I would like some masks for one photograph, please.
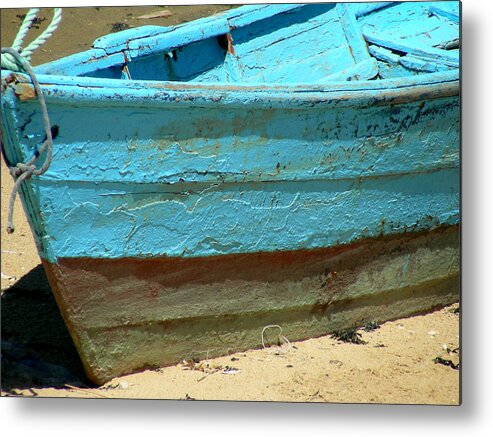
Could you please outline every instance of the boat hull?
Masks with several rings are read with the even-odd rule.
[[[323,335],[339,329],[361,326],[370,321],[381,322],[422,312],[457,301],[459,294],[459,230],[457,226],[438,228],[431,232],[373,239],[333,248],[284,252],[242,254],[200,258],[111,259],[59,259],[57,263],[43,262],[60,309],[77,347],[88,376],[95,383],[102,384],[114,377],[144,369],[174,364],[186,359],[202,359],[262,346],[262,333],[264,326],[281,325],[283,335],[292,341]],[[270,329],[263,338],[268,345],[277,344],[278,331]]]
[[[127,100],[114,90],[45,85],[52,124],[59,126],[52,164],[44,175],[27,180],[21,188],[43,258],[53,263],[59,258],[198,257],[260,252],[304,250],[333,247],[366,238],[457,224],[459,219],[459,112],[458,81],[411,85],[384,90],[354,89],[292,95],[288,90],[275,97],[228,90],[222,97],[214,87],[203,92],[207,103],[185,90],[163,98],[158,85],[125,90]],[[6,130],[7,158],[12,162],[27,161],[39,143],[42,127],[35,100],[20,101],[13,88],[8,90],[4,102],[5,117],[20,128]],[[144,89],[153,98],[139,95]]]
[[[90,378],[97,383],[137,370],[261,346],[264,326],[279,325],[289,340],[304,339],[372,321],[379,322],[420,312],[455,301],[459,291],[460,147],[459,55],[457,49],[450,51],[433,47],[440,41],[452,43],[458,27],[430,14],[426,4],[382,4],[361,5],[355,14],[345,5],[291,5],[251,7],[170,29],[144,28],[102,38],[90,50],[36,69],[54,131],[53,159],[46,173],[24,180],[19,191],[55,296]],[[26,75],[3,71],[2,76],[2,140],[7,161],[13,166],[36,157],[45,132],[36,95]],[[386,18],[394,14],[391,23],[413,38],[402,41],[399,32],[386,38]],[[307,31],[318,41],[305,40]],[[309,51],[299,51],[301,40]]]
[[[95,95],[91,88],[79,90],[80,100],[71,103],[68,87],[45,85],[52,123],[59,125],[53,162],[47,173],[24,182],[21,193],[54,294],[90,379],[99,384],[129,372],[261,346],[263,327],[278,324],[290,341],[326,334],[337,329],[405,316],[457,301],[459,285],[459,115],[458,82],[446,83],[418,84],[403,89],[334,91],[336,95],[289,95],[250,99],[247,109],[235,91],[223,90],[224,98],[218,98],[217,90],[208,90],[199,98],[182,89],[177,97],[147,99],[127,89],[128,100],[120,100],[116,92]],[[41,131],[35,102],[7,93],[5,111],[21,128],[7,131],[8,159],[13,162],[27,160]],[[146,89],[146,93],[160,93],[157,86]]]

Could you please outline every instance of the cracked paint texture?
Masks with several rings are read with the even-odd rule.
[[[60,257],[190,257],[321,248],[350,243],[365,238],[430,229],[459,223],[459,124],[458,71],[363,82],[335,82],[329,86],[317,84],[318,79],[354,65],[349,39],[341,32],[340,7],[328,4],[307,6],[281,5],[283,12],[273,16],[268,7],[250,7],[241,14],[199,20],[191,25],[168,29],[153,26],[135,31],[134,39],[123,44],[125,33],[103,37],[88,52],[37,68],[41,73],[73,66],[78,77],[39,74],[47,100],[52,124],[59,126],[51,167],[43,176],[30,179],[21,190],[36,235],[41,256],[51,262]],[[36,100],[18,98],[19,82],[2,98],[10,162],[27,161],[43,140],[43,129]],[[156,82],[157,76],[145,76],[146,71],[160,71],[165,45],[170,49],[181,41],[174,59],[193,59],[199,71],[186,71],[181,63],[173,66],[174,77],[166,76],[164,80],[191,80],[195,82]],[[453,25],[436,30],[437,17],[415,25],[417,43],[429,32],[438,41],[453,38]],[[389,24],[403,29],[414,39],[402,18],[411,7],[418,18],[428,14],[426,4],[394,6],[400,11]],[[234,48],[224,59],[216,38],[226,31]],[[122,59],[129,59],[128,72],[140,80],[123,80],[118,69]],[[293,56],[308,34],[321,40],[321,44],[305,44],[306,54]],[[375,32],[384,30],[371,13],[360,21]],[[298,67],[307,72],[304,78],[311,86],[290,83],[299,76]],[[322,68],[311,67],[329,52],[328,64]],[[219,56],[225,65],[209,63],[211,53]],[[240,85],[228,86],[227,75],[242,81]],[[210,86],[209,80],[224,81]],[[259,88],[248,84],[262,82]]]
[[[50,105],[52,121],[60,126],[51,167],[46,174],[29,182],[29,189],[39,206],[38,220],[47,236],[42,241],[42,256],[51,261],[59,257],[96,257],[101,258],[170,256],[190,257],[252,252],[319,248],[348,243],[363,238],[428,229],[459,222],[458,98],[447,98],[396,105],[326,111],[319,109],[245,111],[240,108],[194,108],[158,111],[144,107],[138,110],[99,106],[95,108],[72,108],[66,105]],[[40,125],[30,107],[37,102],[25,102],[25,114],[31,118],[21,133],[26,143],[22,152],[29,155],[29,137],[39,131]]]
[[[46,173],[23,182],[20,192],[52,289],[90,379],[99,384],[132,371],[179,362],[190,357],[213,356],[260,346],[261,330],[275,319],[290,340],[322,335],[332,331],[407,316],[456,301],[459,289],[460,155],[460,114],[458,44],[459,1],[385,3],[251,5],[175,27],[147,26],[101,37],[90,50],[36,68],[53,125],[58,126],[51,166]],[[45,140],[38,105],[27,77],[2,70],[2,140],[9,163],[26,162]]]

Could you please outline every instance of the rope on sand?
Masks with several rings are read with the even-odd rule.
[[[29,63],[33,52],[46,42],[52,35],[58,27],[61,21],[62,15],[62,8],[54,8],[54,14],[51,22],[47,28],[33,41],[26,47],[22,50],[22,46],[25,38],[39,12],[39,8],[33,8],[27,13],[11,47],[13,49],[21,55],[23,59]],[[22,71],[22,68],[16,60],[14,56],[8,53],[2,53],[1,62],[1,68],[13,71]]]
[[[277,328],[280,331],[278,335],[278,343],[281,343],[281,339],[284,343],[287,343],[290,349],[291,345],[289,341],[286,337],[282,335],[282,327],[278,325],[268,325],[263,328],[261,337],[262,345],[264,349],[268,347],[265,344],[264,336],[266,330],[271,329]]]

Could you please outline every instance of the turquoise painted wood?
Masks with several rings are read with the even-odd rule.
[[[144,26],[99,38],[90,50],[35,68],[46,97],[52,124],[59,126],[59,134],[55,140],[53,161],[47,173],[26,182],[22,188],[23,201],[33,227],[41,256],[51,263],[59,258],[192,257],[333,247],[366,238],[426,230],[459,223],[459,50],[441,48],[458,38],[458,2],[406,3],[254,5],[175,27]],[[27,77],[2,70],[2,79],[10,82],[2,96],[3,145],[10,164],[28,160],[44,137],[37,101],[24,96]]]
[[[36,67],[52,124],[58,126],[51,165],[46,173],[22,182],[21,195],[50,284],[89,378],[98,384],[134,371],[261,346],[265,325],[278,324],[290,341],[327,334],[332,331],[407,316],[456,301],[459,287],[460,156],[459,41],[459,2],[453,2],[251,5],[175,27],[147,26],[97,38],[90,50]],[[2,144],[9,165],[28,161],[45,138],[37,101],[27,76],[2,70]]]

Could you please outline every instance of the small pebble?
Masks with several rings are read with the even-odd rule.
[[[126,381],[121,381],[119,384],[119,388],[124,389],[128,389],[129,387],[129,383]]]
[[[437,331],[432,330],[428,332],[428,335],[431,337],[435,337],[437,333],[435,332]]]

